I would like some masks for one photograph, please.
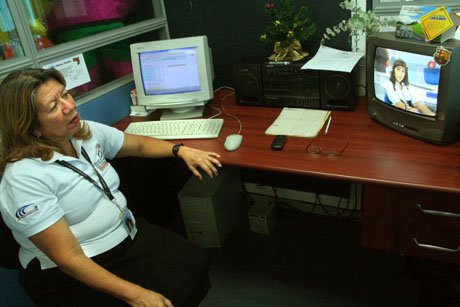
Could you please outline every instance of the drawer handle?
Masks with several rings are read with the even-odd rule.
[[[444,252],[452,253],[456,253],[460,251],[460,245],[457,249],[453,249],[431,245],[419,243],[415,237],[411,239],[413,240],[413,241],[418,247],[427,249],[439,251]]]
[[[440,216],[449,217],[460,218],[460,214],[453,213],[449,212],[438,211],[430,210],[423,209],[421,205],[417,203],[416,206],[420,211],[426,214]]]

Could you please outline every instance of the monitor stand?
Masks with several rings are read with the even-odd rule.
[[[202,117],[203,115],[204,110],[204,106],[197,106],[193,107],[185,107],[181,108],[165,109],[162,112],[162,116],[161,114],[160,120],[174,120],[191,118]]]
[[[154,111],[156,110],[154,109],[148,109],[144,106],[140,105],[131,105],[131,109],[130,116],[136,116],[145,117],[147,116]]]

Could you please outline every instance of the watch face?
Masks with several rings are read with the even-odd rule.
[[[175,144],[172,149],[172,151],[175,157],[177,157],[180,146],[182,146],[185,144],[181,143],[179,144]]]

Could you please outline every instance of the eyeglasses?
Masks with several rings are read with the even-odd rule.
[[[347,142],[344,147],[340,150],[339,150],[334,147],[323,149],[318,145],[314,144],[314,143],[317,138],[316,136],[307,146],[305,150],[309,153],[314,154],[320,154],[322,153],[329,156],[338,156],[342,154],[348,146],[350,142],[350,138],[348,134],[347,136]]]

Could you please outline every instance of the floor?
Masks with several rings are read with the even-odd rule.
[[[447,288],[459,285],[453,281],[450,265],[437,267],[436,263],[422,261],[423,266],[431,265],[437,274],[421,274],[419,260],[392,253],[365,248],[360,245],[361,224],[359,220],[355,220],[315,215],[299,215],[288,212],[279,214],[273,231],[267,236],[251,232],[247,216],[242,214],[223,247],[208,250],[211,257],[211,267],[210,274],[212,287],[206,298],[201,302],[200,307],[255,306],[419,306],[460,306],[460,300],[452,298],[452,292],[459,292]]]

